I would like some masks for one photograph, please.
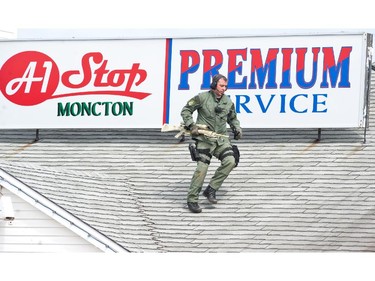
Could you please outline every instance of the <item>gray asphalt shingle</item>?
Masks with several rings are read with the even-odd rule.
[[[159,129],[55,130],[41,130],[39,142],[33,142],[35,132],[31,130],[3,130],[0,137],[0,167],[85,221],[132,252],[178,252],[327,251],[375,251],[375,115],[374,111],[375,77],[373,73],[372,80],[370,119],[366,143],[364,143],[364,129],[323,129],[321,142],[317,142],[317,129],[244,129],[244,139],[236,142],[241,150],[241,160],[239,166],[231,173],[218,193],[219,203],[214,206],[207,204],[202,195],[200,203],[204,211],[200,214],[191,214],[186,207],[186,194],[195,165],[190,159],[187,147],[188,137],[183,144],[174,138],[174,133],[161,133]],[[211,176],[219,163],[213,159],[206,181]]]

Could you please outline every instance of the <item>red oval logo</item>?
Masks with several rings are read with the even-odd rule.
[[[11,57],[5,62],[0,71],[0,90],[7,99],[13,103],[20,105],[27,106],[35,105],[43,102],[51,98],[59,84],[59,71],[55,62],[48,56],[40,52],[34,51],[26,51],[17,54]]]

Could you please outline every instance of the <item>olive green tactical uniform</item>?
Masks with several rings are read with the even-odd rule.
[[[195,137],[199,158],[197,162],[197,166],[192,178],[190,187],[187,198],[187,202],[197,202],[206,176],[211,157],[214,156],[220,160],[221,164],[210,181],[209,185],[216,190],[220,188],[223,182],[236,165],[227,129],[227,123],[234,130],[240,130],[240,123],[237,116],[233,102],[227,95],[224,95],[218,100],[214,92],[211,90],[199,94],[192,98],[188,102],[183,108],[181,112],[182,119],[187,127],[193,124],[198,124],[207,125],[210,130],[219,134],[228,135],[228,138],[224,137],[212,138],[201,135]],[[193,112],[198,111],[197,119],[194,123]]]

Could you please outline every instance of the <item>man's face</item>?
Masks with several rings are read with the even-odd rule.
[[[225,92],[227,89],[227,81],[226,81],[222,78],[219,80],[218,80],[216,88],[214,91],[217,97],[221,97]]]

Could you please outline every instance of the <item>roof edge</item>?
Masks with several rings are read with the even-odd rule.
[[[25,184],[2,169],[0,167],[0,185],[7,189],[14,194],[18,196],[38,209],[42,212],[63,225],[78,235],[104,252],[120,253],[131,252],[114,241],[91,226],[75,216],[66,210],[38,192]]]

